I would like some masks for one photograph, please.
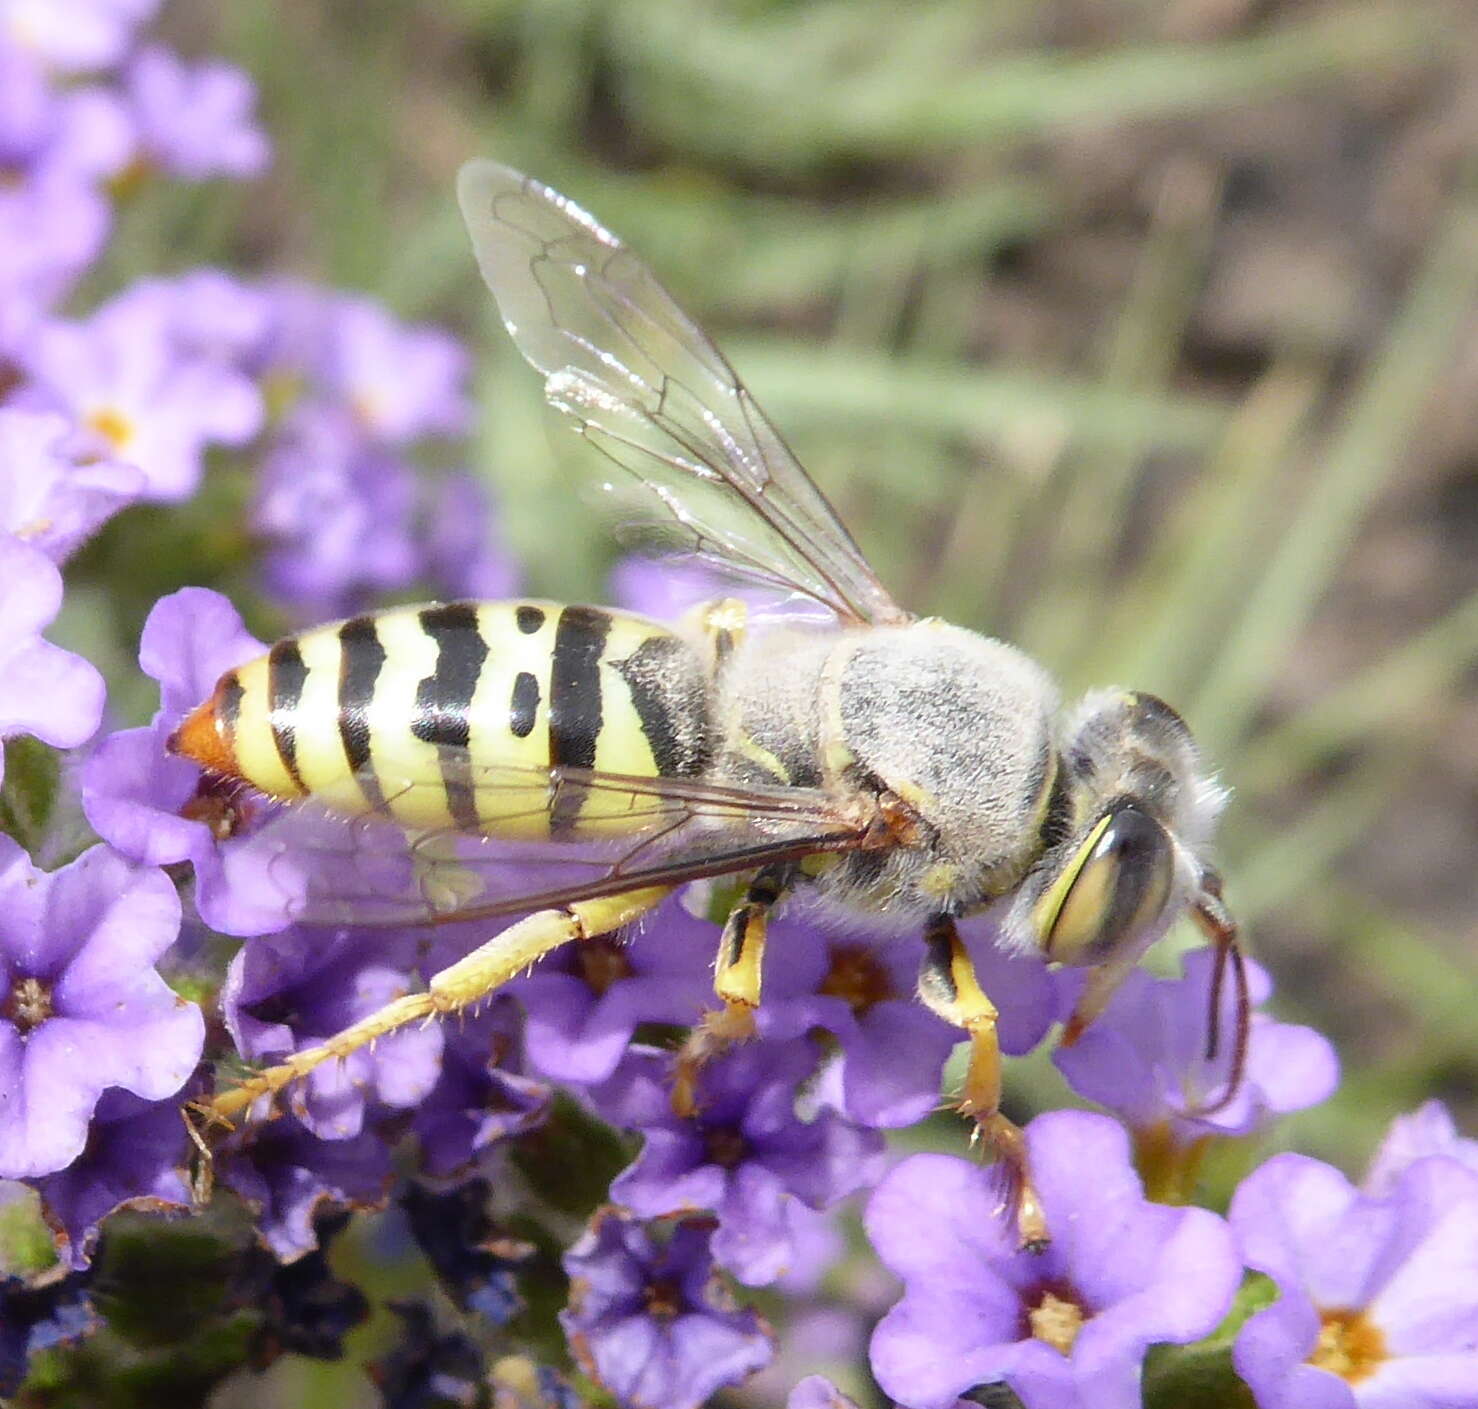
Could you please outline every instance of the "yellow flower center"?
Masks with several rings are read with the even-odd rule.
[[[101,435],[118,451],[124,451],[135,435],[135,426],[127,417],[115,409],[105,407],[94,412],[86,418],[86,424]]]
[[[1322,1311],[1319,1337],[1307,1363],[1336,1374],[1352,1385],[1369,1377],[1388,1357],[1383,1333],[1362,1311],[1337,1309]]]
[[[0,1018],[12,1022],[23,1038],[51,1017],[53,1013],[51,988],[36,977],[22,977],[16,981],[11,990],[0,1003]]]
[[[1031,1335],[1068,1356],[1087,1318],[1081,1305],[1070,1299],[1060,1297],[1050,1290],[1045,1290],[1037,1305],[1027,1312]]]

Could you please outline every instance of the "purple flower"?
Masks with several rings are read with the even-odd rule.
[[[913,1124],[939,1105],[942,1068],[962,1033],[923,1008],[914,995],[921,945],[838,929],[835,924],[783,919],[772,925],[773,939],[766,952],[763,1002],[758,1015],[761,1034],[779,1039],[822,1027],[838,1037],[843,1055],[840,1073],[840,1105],[848,1117],[864,1124],[891,1128]],[[1032,1050],[1053,1022],[1056,996],[1050,973],[1039,958],[1009,955],[994,944],[992,928],[979,921],[963,927],[981,983],[1001,1011],[999,1034],[1003,1052],[1016,1055]]]
[[[571,1280],[569,1307],[559,1316],[572,1352],[582,1369],[624,1404],[649,1409],[695,1409],[720,1387],[736,1384],[767,1363],[773,1352],[772,1336],[755,1311],[736,1309],[716,1276],[709,1247],[710,1225],[697,1219],[676,1222],[667,1239],[609,1209],[598,1214],[581,1240],[564,1257]]]
[[[0,37],[32,51],[54,69],[66,72],[97,70],[118,63],[132,42],[135,30],[155,14],[160,0],[0,0]]]
[[[1320,1162],[1291,1153],[1275,1156],[1243,1181],[1231,1203],[1229,1219],[1246,1263],[1275,1281],[1279,1300],[1249,1318],[1234,1344],[1233,1363],[1263,1409],[1403,1409],[1418,1406],[1447,1409],[1478,1405],[1478,1173],[1447,1156],[1421,1158],[1398,1174],[1384,1198],[1360,1194],[1341,1173]]]
[[[498,600],[516,594],[520,575],[516,563],[491,533],[495,513],[489,493],[472,474],[458,471],[446,477],[434,491],[425,512],[424,550],[427,577],[438,595],[446,599]]]
[[[125,1207],[159,1212],[189,1208],[192,1196],[184,1172],[189,1153],[180,1097],[151,1103],[120,1089],[105,1091],[97,1105],[85,1147],[79,1157],[66,1168],[35,1180],[48,1220],[60,1236],[62,1259],[75,1268],[87,1266],[95,1249],[101,1221],[114,1211]]]
[[[696,605],[723,597],[731,591],[725,580],[699,563],[632,556],[617,562],[610,576],[611,600],[626,609],[662,621],[676,621]]]
[[[149,45],[134,56],[126,75],[126,90],[145,156],[171,175],[196,182],[218,174],[245,179],[262,173],[270,159],[270,145],[253,118],[256,91],[247,76],[234,66],[214,60],[189,66],[164,46]]]
[[[1454,1158],[1478,1174],[1478,1140],[1460,1136],[1451,1113],[1436,1099],[1428,1101],[1412,1113],[1398,1117],[1392,1121],[1368,1168],[1361,1188],[1365,1194],[1382,1197],[1391,1193],[1405,1169],[1417,1160],[1432,1155],[1442,1155]]]
[[[116,175],[126,166],[133,144],[133,128],[117,97],[103,88],[86,86],[58,89],[50,81],[34,55],[0,39],[0,164],[18,185],[55,175],[79,184],[97,184]]]
[[[1227,1310],[1242,1273],[1226,1224],[1206,1210],[1148,1204],[1130,1162],[1126,1132],[1108,1117],[1063,1110],[1038,1116],[1026,1130],[1031,1167],[1053,1238],[1044,1254],[1018,1251],[1014,1226],[1002,1212],[999,1183],[991,1169],[937,1153],[912,1156],[889,1173],[872,1196],[865,1219],[868,1235],[881,1260],[904,1281],[904,1296],[882,1321],[873,1336],[870,1361],[879,1383],[897,1402],[920,1409],[943,1409],[978,1384],[1005,1381],[1028,1409],[1139,1409],[1142,1356],[1153,1342],[1190,1343],[1214,1329]]]
[[[317,371],[323,390],[332,400],[349,409],[369,434],[389,446],[402,446],[423,436],[456,435],[466,431],[471,415],[467,396],[468,356],[460,344],[448,335],[431,327],[402,325],[371,299],[340,295],[333,301],[327,339]]]
[[[103,679],[89,662],[42,639],[40,634],[59,611],[63,590],[61,576],[53,562],[39,549],[0,532],[0,739],[28,733],[55,747],[66,748],[81,744],[95,732],[100,722],[104,698]],[[3,753],[0,749],[0,781],[4,775]]]
[[[472,1337],[460,1331],[438,1335],[435,1316],[426,1304],[416,1301],[392,1301],[385,1304],[400,1320],[399,1334],[384,1357],[366,1366],[374,1383],[383,1409],[431,1409],[435,1406],[477,1406],[492,1402],[509,1409],[554,1409],[560,1402],[542,1395],[545,1379],[553,1386],[554,1372],[529,1365],[529,1377],[538,1387],[534,1395],[488,1396],[490,1373],[483,1351]],[[510,1364],[528,1364],[510,1357],[497,1365],[504,1374]]]
[[[311,407],[299,412],[274,447],[263,468],[252,515],[254,529],[269,542],[263,566],[268,590],[310,618],[348,614],[365,606],[375,595],[408,587],[420,570],[420,555],[413,536],[415,485],[409,466],[389,452],[368,442],[359,426],[342,411]]]
[[[417,1105],[412,1126],[421,1143],[421,1165],[430,1176],[446,1177],[463,1172],[499,1142],[537,1127],[546,1119],[552,1096],[551,1087],[521,1073],[520,1016],[512,1000],[501,1000],[465,1021],[447,1025],[439,1079],[428,1095]]]
[[[526,1010],[525,1050],[533,1067],[551,1080],[587,1084],[606,1080],[626,1053],[638,1024],[645,1022],[690,1026],[713,1002],[712,962],[718,935],[718,927],[691,916],[677,897],[668,901],[628,937],[603,937],[563,947],[539,962],[529,976],[509,985]]]
[[[1183,978],[1157,980],[1141,970],[1131,973],[1106,1010],[1071,1048],[1059,1048],[1052,1058],[1077,1093],[1113,1109],[1137,1131],[1166,1130],[1175,1144],[1185,1146],[1207,1135],[1242,1136],[1261,1128],[1274,1116],[1314,1105],[1328,1097],[1338,1083],[1338,1060],[1331,1044],[1314,1029],[1275,1021],[1261,1012],[1252,1015],[1246,1072],[1238,1092],[1224,1108],[1205,1117],[1195,1116],[1194,1108],[1219,1101],[1231,1076],[1236,1020],[1233,986],[1228,979],[1222,996],[1221,1039],[1215,1059],[1206,1061],[1207,1019],[1213,952],[1204,948],[1188,952],[1183,958]],[[1251,998],[1255,1004],[1265,1001],[1272,987],[1264,969],[1249,963]],[[1062,984],[1070,1006],[1077,987],[1072,974]]]
[[[752,1040],[721,1054],[704,1067],[698,1080],[698,1115],[678,1117],[671,1107],[671,1053],[636,1047],[608,1081],[590,1092],[597,1110],[612,1123],[641,1132],[645,1143],[637,1159],[611,1184],[611,1199],[642,1217],[652,1217],[698,1209],[713,1209],[720,1223],[712,1244],[717,1261],[751,1286],[774,1282],[795,1261],[797,1229],[787,1214],[795,1199],[812,1209],[825,1208],[877,1179],[882,1167],[882,1138],[826,1108],[807,1121],[797,1113],[798,1091],[816,1069],[816,1050],[807,1039],[783,1042]]]
[[[209,926],[224,933],[247,935],[281,930],[290,921],[305,887],[301,865],[247,830],[240,836],[219,825],[221,808],[243,810],[231,792],[200,794],[201,771],[188,761],[168,754],[165,740],[186,713],[208,697],[221,673],[265,651],[265,647],[248,633],[228,599],[206,589],[186,588],[157,602],[145,624],[140,649],[140,666],[161,685],[161,707],[150,726],[118,732],[106,738],[84,765],[81,776],[82,805],[92,827],[123,854],[150,865],[170,865],[189,860],[194,868],[196,908]]]
[[[242,1197],[254,1213],[258,1238],[281,1262],[293,1261],[319,1246],[315,1220],[325,1209],[344,1206],[367,1211],[384,1206],[392,1178],[389,1142],[368,1129],[349,1139],[320,1140],[289,1114],[272,1121],[255,1120],[239,1128],[216,1152],[216,1179]]]
[[[138,279],[109,302],[109,307],[118,318],[136,309],[139,317],[158,316],[172,350],[181,357],[237,366],[254,377],[253,366],[267,340],[274,306],[268,293],[219,269],[203,267],[170,279]]]
[[[856,1402],[842,1392],[829,1380],[821,1375],[810,1375],[796,1383],[786,1402],[786,1409],[858,1409]]]
[[[72,426],[60,415],[0,409],[0,530],[32,543],[55,562],[63,561],[110,517],[137,497],[144,484],[143,474],[133,466],[109,460],[82,462],[65,452]]]
[[[11,380],[11,365],[22,361],[48,310],[67,293],[78,276],[102,249],[111,218],[106,203],[95,193],[64,178],[52,177],[20,185],[0,184],[0,371],[3,382]]]
[[[415,938],[396,931],[294,928],[249,940],[233,959],[222,994],[222,1008],[229,1031],[243,1057],[258,1065],[278,1061],[295,1051],[314,1046],[410,990],[409,975],[415,964]],[[306,1129],[325,1139],[342,1139],[358,1134],[364,1125],[366,1104],[374,1100],[401,1109],[419,1106],[438,1080],[443,1041],[441,1024],[411,1024],[340,1060],[326,1062],[289,1088],[283,1098]]]
[[[0,1178],[44,1175],[66,1167],[83,1152],[94,1110],[104,1090],[116,1086],[153,1101],[178,1092],[200,1056],[205,1029],[199,1008],[174,994],[152,966],[179,933],[180,906],[173,886],[160,871],[133,867],[105,846],[94,847],[70,865],[53,873],[37,872],[16,843],[0,836],[0,1166]]]
[[[111,222],[110,206],[100,190],[101,183],[125,167],[134,139],[125,113],[112,95],[88,87],[58,94],[47,80],[34,56],[6,42],[0,29],[0,168],[7,176],[0,184],[0,333],[10,356],[22,347],[38,316],[67,291],[76,277],[99,254]]]
[[[98,310],[84,323],[52,323],[40,329],[25,348],[24,367],[33,382],[27,393],[28,404],[63,411],[79,424],[95,454],[124,460],[144,471],[145,497],[173,502],[189,496],[197,486],[208,445],[243,445],[259,432],[263,419],[263,402],[255,385],[235,367],[206,358],[181,356],[172,329],[173,298],[150,299],[136,292]]]
[[[660,621],[676,621],[696,605],[732,596],[743,601],[751,614],[773,622],[825,624],[831,622],[830,612],[809,599],[797,595],[786,597],[772,589],[725,576],[698,558],[685,558],[680,555],[655,559],[633,555],[619,562],[611,574],[612,600],[622,607]]]

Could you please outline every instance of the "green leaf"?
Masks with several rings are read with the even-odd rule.
[[[24,736],[9,740],[3,745],[5,752],[4,785],[0,792],[0,827],[33,854],[39,849],[55,806],[61,777],[60,758],[57,752],[33,738]]]
[[[1249,1318],[1276,1299],[1276,1285],[1268,1278],[1259,1274],[1249,1274],[1234,1300],[1231,1310],[1214,1332],[1203,1340],[1184,1346],[1162,1345],[1151,1348],[1143,1373],[1143,1403],[1146,1409],[1253,1409],[1254,1401],[1250,1391],[1232,1368],[1231,1351],[1237,1334]]]

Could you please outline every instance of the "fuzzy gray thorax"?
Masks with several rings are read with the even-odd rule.
[[[823,787],[840,798],[864,804],[888,791],[915,810],[921,822],[917,844],[845,856],[818,879],[819,890],[848,909],[900,919],[974,909],[1015,887],[1041,851],[1040,816],[1054,774],[1056,693],[1046,673],[1015,648],[941,622],[926,620],[904,626],[839,632],[784,630],[756,633],[743,643],[723,673],[718,724],[720,774],[739,780]]]

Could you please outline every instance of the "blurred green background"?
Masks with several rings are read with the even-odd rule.
[[[474,459],[500,498],[503,528],[539,594],[599,598],[614,548],[576,488],[595,477],[589,450],[558,426],[483,296],[452,198],[456,166],[479,153],[525,168],[582,203],[638,250],[723,345],[904,602],[1013,639],[1053,668],[1069,693],[1109,682],[1151,689],[1178,705],[1235,793],[1222,836],[1228,894],[1280,988],[1276,1010],[1329,1032],[1346,1062],[1340,1094],[1272,1137],[1358,1170],[1389,1115],[1435,1093],[1475,1117],[1478,878],[1478,14],[1470,4],[1303,0],[795,0],[293,0],[175,1],[161,31],[189,55],[223,54],[251,72],[278,156],[271,176],[253,188],[155,188],[127,212],[108,279],[221,263],[251,273],[293,272],[377,294],[402,316],[443,321],[475,346],[483,417]],[[1035,1057],[1011,1069],[1017,1111],[1064,1099],[1051,1067]],[[1212,1167],[1213,1201],[1265,1146]]]

